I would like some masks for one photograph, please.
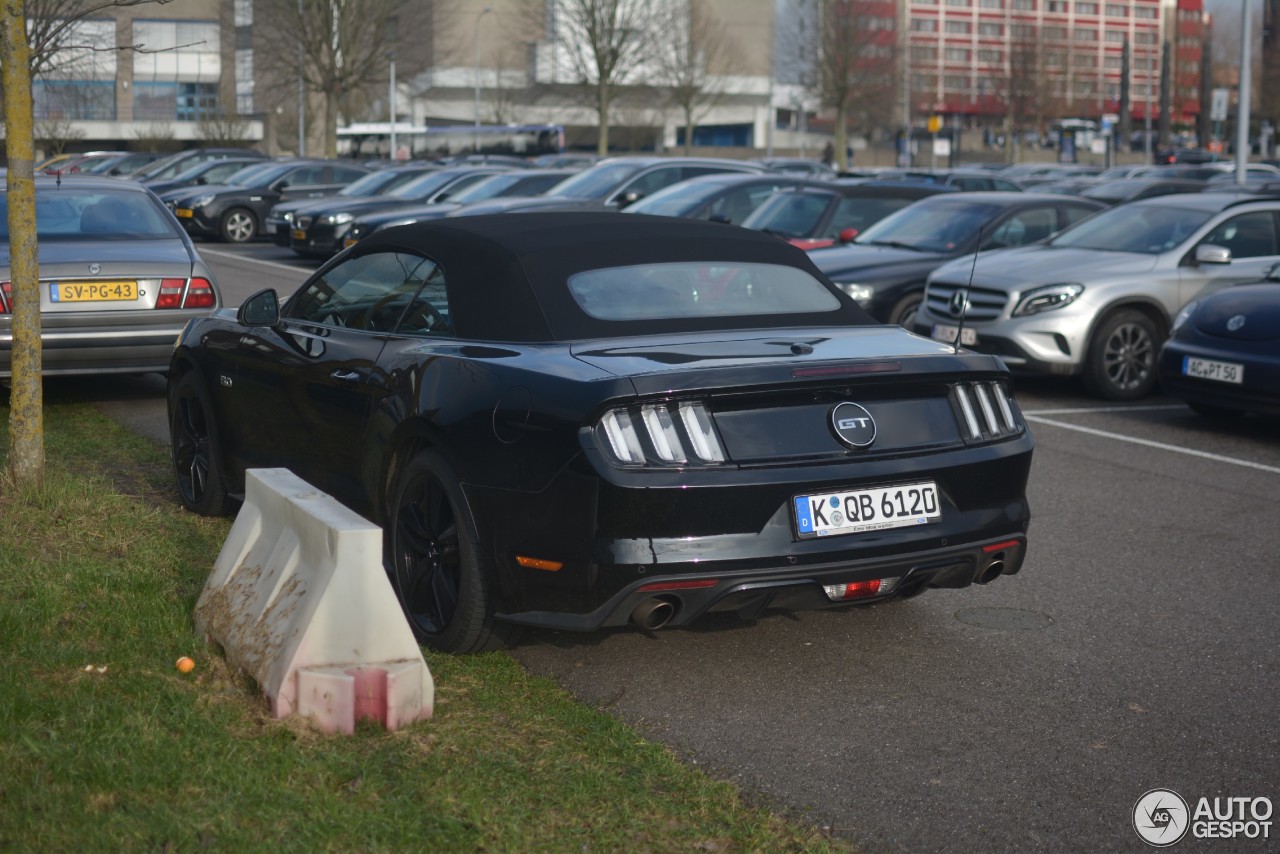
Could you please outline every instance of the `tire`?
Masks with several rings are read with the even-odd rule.
[[[1146,315],[1136,310],[1123,309],[1105,317],[1095,331],[1088,348],[1088,354],[1082,377],[1088,390],[1097,396],[1110,400],[1124,401],[1141,399],[1151,393],[1157,381],[1156,360],[1159,347],[1156,324]]]
[[[170,402],[171,456],[175,478],[181,502],[187,510],[202,516],[224,516],[231,512],[234,501],[228,494],[221,447],[210,398],[202,380],[195,371],[188,371],[177,383]]]
[[[920,307],[923,301],[923,292],[918,291],[909,293],[898,300],[890,311],[888,318],[889,323],[899,325],[909,330],[913,329],[914,323]]]
[[[256,218],[250,210],[243,208],[232,208],[221,217],[219,230],[221,238],[224,242],[235,243],[243,243],[252,240],[258,234],[258,227]]]
[[[424,645],[441,652],[464,654],[502,646],[505,635],[495,628],[488,591],[488,581],[480,567],[477,531],[452,464],[439,452],[428,450],[416,454],[399,474],[392,500],[386,538],[386,559],[393,587],[417,640]]]

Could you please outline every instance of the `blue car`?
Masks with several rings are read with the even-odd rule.
[[[1159,364],[1160,383],[1168,394],[1186,401],[1194,411],[1204,415],[1222,417],[1253,413],[1280,417],[1280,264],[1262,282],[1225,289],[1186,305],[1176,318],[1172,335],[1162,348]]]

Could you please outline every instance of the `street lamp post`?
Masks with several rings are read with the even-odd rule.
[[[1243,185],[1246,180],[1248,159],[1251,152],[1249,136],[1251,89],[1251,49],[1252,45],[1249,4],[1248,0],[1242,0],[1240,55],[1235,168],[1237,184]]]
[[[480,118],[480,87],[479,64],[479,43],[480,23],[484,16],[492,12],[492,7],[486,6],[476,17],[474,32],[473,66],[474,76],[474,131],[473,150],[479,152]]]

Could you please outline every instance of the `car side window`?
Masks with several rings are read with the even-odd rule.
[[[655,169],[639,176],[625,187],[623,194],[634,192],[640,194],[640,197],[646,197],[668,186],[683,180],[681,167],[676,166]]]
[[[1077,205],[1065,205],[1060,209],[1062,223],[1061,228],[1065,228],[1091,215],[1096,212],[1094,209]]]
[[[286,311],[288,317],[322,325],[372,332],[397,331],[410,334],[452,334],[443,274],[435,263],[424,257],[405,252],[385,251],[351,257],[310,280],[290,303]]]
[[[363,171],[346,167],[333,167],[332,183],[349,183],[359,179],[368,173]]]
[[[1233,258],[1265,257],[1279,254],[1276,227],[1276,218],[1271,211],[1256,211],[1233,217],[1221,223],[1208,234],[1201,243],[1219,246],[1229,249]]]
[[[761,204],[779,188],[776,184],[759,186],[735,188],[714,202],[708,209],[705,218],[718,216],[726,219],[731,224],[740,224]]]
[[[326,167],[319,166],[297,169],[287,175],[285,180],[290,187],[308,186],[326,183],[324,177]]]

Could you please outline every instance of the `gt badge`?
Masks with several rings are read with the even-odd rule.
[[[839,440],[850,447],[863,448],[870,446],[876,438],[877,430],[875,422],[868,410],[858,404],[850,402],[843,402],[836,405],[831,411],[831,422],[833,431]]]

